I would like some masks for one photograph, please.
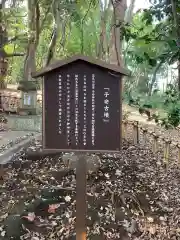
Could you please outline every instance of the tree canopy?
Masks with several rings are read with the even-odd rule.
[[[113,0],[87,0],[83,1],[79,0],[55,0],[51,1],[43,0],[18,0],[14,1],[2,0],[0,6],[0,54],[1,58],[0,67],[5,70],[1,76],[1,87],[4,87],[7,82],[13,83],[23,80],[31,80],[31,73],[45,65],[48,65],[52,60],[79,53],[91,55],[116,64],[124,65],[132,71],[132,76],[125,82],[133,88],[138,86],[139,91],[151,95],[153,90],[159,83],[159,76],[166,78],[169,67],[177,67],[178,75],[173,84],[180,90],[180,72],[179,68],[180,53],[179,49],[180,45],[179,21],[180,1],[170,0],[149,0],[151,6],[147,9],[141,9],[136,12],[133,11],[136,0],[131,0],[128,7],[126,0],[117,1]]]

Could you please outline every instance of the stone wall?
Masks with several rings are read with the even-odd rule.
[[[7,124],[9,129],[13,130],[22,131],[28,131],[41,132],[42,126],[42,119],[41,115],[31,116],[25,116],[11,115],[6,118],[8,118],[8,122]]]
[[[1,106],[1,111],[11,112],[13,113],[17,113],[17,109],[19,108],[20,104],[21,97],[21,93],[18,89],[17,91],[17,85],[8,85],[7,88],[8,89],[0,90]],[[42,91],[38,91],[37,98],[37,104],[38,112],[41,113],[42,111]]]
[[[20,93],[16,91],[12,91],[7,89],[6,90],[2,90],[0,91],[1,103],[1,107],[2,111],[17,112],[17,110],[20,104]]]

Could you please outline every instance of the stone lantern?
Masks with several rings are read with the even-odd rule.
[[[19,83],[18,90],[22,91],[21,92],[21,94],[20,105],[18,111],[20,115],[36,115],[37,113],[37,82],[35,81],[20,81]]]

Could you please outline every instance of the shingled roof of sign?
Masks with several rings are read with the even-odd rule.
[[[82,55],[75,55],[66,59],[58,60],[49,65],[34,73],[32,73],[32,77],[35,78],[41,77],[45,75],[45,74],[54,70],[61,67],[76,61],[81,60],[89,63],[109,70],[114,72],[119,73],[125,76],[129,76],[130,75],[130,71],[124,68],[114,64],[110,64],[103,61],[95,58]]]

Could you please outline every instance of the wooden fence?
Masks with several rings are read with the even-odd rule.
[[[144,128],[138,121],[134,121],[124,120],[122,125],[123,131],[122,130],[123,135],[123,139],[127,140],[128,141],[133,141],[134,145],[137,145],[142,146],[145,148],[147,147],[152,149],[153,154],[161,153],[163,158],[164,163],[168,165],[169,161],[173,161],[173,163],[178,163],[176,164],[180,165],[180,139],[179,137],[179,142],[166,136],[163,136],[159,135],[154,131],[148,130],[148,128]],[[180,137],[180,129],[178,128],[177,127],[177,131],[179,131],[179,135]]]

